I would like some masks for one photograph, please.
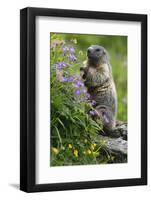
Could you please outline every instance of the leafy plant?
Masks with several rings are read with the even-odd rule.
[[[95,115],[95,111],[93,107],[96,101],[90,101],[89,96],[80,76],[80,68],[84,60],[85,56],[84,52],[79,48],[78,44],[77,39],[73,37],[67,40],[66,41],[65,35],[61,34],[51,33],[50,37],[51,45],[51,61],[50,65],[51,75],[51,89],[50,93],[51,99],[51,142],[51,146],[50,165],[53,166],[74,165],[108,163],[114,158],[104,149],[104,142],[106,142],[99,139],[98,132],[102,130],[102,126],[101,121],[97,121],[93,120],[93,115]]]

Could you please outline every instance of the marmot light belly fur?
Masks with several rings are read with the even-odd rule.
[[[101,119],[103,124],[103,128],[106,133],[111,133],[113,129],[114,130],[116,123],[117,103],[117,99],[116,90],[112,74],[112,71],[107,52],[103,47],[97,45],[93,45],[88,48],[87,52],[87,56],[88,58],[86,66],[80,69],[83,73],[82,78],[83,76],[85,86],[87,87],[88,93],[90,93],[90,99],[96,101],[95,109],[97,112],[97,116]]]

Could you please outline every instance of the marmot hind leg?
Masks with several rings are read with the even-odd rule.
[[[101,106],[95,108],[96,112],[97,110],[98,116],[101,120],[103,125],[103,132],[100,132],[104,135],[107,135],[111,137],[115,137],[116,138],[121,136],[121,133],[116,125],[116,122],[115,117],[111,111],[105,107],[99,107]]]

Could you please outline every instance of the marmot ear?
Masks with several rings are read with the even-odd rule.
[[[104,53],[103,51],[104,55],[106,55],[107,59],[110,60],[110,57],[107,51],[107,50],[104,49]]]
[[[103,54],[107,54],[107,52],[104,48],[103,50]]]

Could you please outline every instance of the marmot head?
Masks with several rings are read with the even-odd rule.
[[[97,45],[93,45],[89,47],[87,51],[87,55],[89,62],[95,65],[96,63],[96,65],[102,63],[107,63],[108,61],[108,54],[104,47]]]

